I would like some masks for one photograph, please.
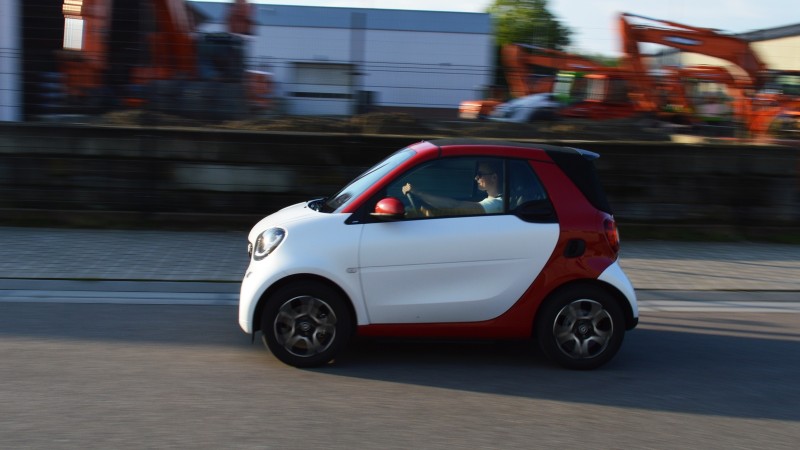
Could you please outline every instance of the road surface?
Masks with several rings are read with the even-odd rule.
[[[556,368],[525,343],[360,342],[333,366],[305,371],[285,366],[239,330],[229,285],[212,294],[164,293],[155,284],[150,293],[125,294],[95,290],[62,290],[46,283],[37,291],[8,289],[0,304],[0,440],[3,448],[164,448],[265,449],[354,448],[377,449],[528,448],[795,448],[800,440],[800,319],[795,302],[783,297],[761,308],[743,292],[715,297],[707,292],[677,303],[655,298],[643,302],[641,326],[627,335],[621,352],[608,366],[587,373]]]

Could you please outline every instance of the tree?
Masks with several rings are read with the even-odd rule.
[[[494,0],[493,4],[488,7],[487,12],[492,15],[495,22],[495,36],[497,45],[502,46],[506,44],[515,43],[529,44],[552,49],[563,50],[571,43],[570,35],[573,33],[559,21],[547,8],[548,0]]]

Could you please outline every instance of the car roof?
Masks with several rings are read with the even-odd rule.
[[[581,156],[585,159],[590,160],[598,159],[599,155],[595,153],[580,149],[547,144],[486,139],[461,138],[453,139],[437,139],[426,142],[439,148],[440,152],[450,154],[454,152],[458,153],[458,148],[467,147],[474,147],[469,149],[462,149],[465,153],[482,154],[511,157],[540,157],[544,154],[559,157]]]

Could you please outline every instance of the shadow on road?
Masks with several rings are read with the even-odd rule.
[[[800,369],[800,330],[792,317],[776,314],[761,314],[675,313],[652,315],[628,335],[620,353],[611,363],[595,371],[585,372],[564,370],[551,364],[529,343],[510,343],[358,341],[347,354],[328,367],[306,371],[322,382],[336,386],[336,376],[447,389],[458,395],[459,391],[658,411],[744,418],[800,421],[800,385],[796,380]],[[228,366],[227,370],[244,373],[260,366],[273,377],[290,377],[299,370],[282,365],[263,349],[258,339],[254,345],[236,326],[236,307],[224,306],[208,307],[0,303],[0,342],[15,339],[86,341],[137,345],[141,343],[170,347],[216,347],[218,351],[266,357],[239,368]]]
[[[374,342],[361,344],[338,364],[323,371],[342,376],[422,385],[447,389],[658,411],[749,418],[800,421],[800,390],[796,377],[800,370],[800,330],[770,332],[734,335],[726,323],[732,319],[723,319],[716,323],[700,320],[693,326],[645,326],[628,334],[622,349],[615,359],[600,369],[588,372],[564,370],[552,364],[529,343],[428,343]]]

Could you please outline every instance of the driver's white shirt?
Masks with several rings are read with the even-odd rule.
[[[503,206],[503,202],[501,197],[488,197],[479,202],[479,203],[484,209],[487,214],[502,213]]]

